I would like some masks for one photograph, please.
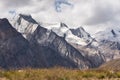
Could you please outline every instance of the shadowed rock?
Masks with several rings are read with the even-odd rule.
[[[40,67],[45,67],[46,65],[44,61],[44,60],[43,56],[39,53],[34,52],[34,50],[32,50],[30,46],[28,41],[19,33],[11,26],[7,19],[0,19],[0,67],[2,68],[9,69],[13,68],[14,69],[20,68],[31,67],[35,68]],[[39,55],[39,59],[38,57]],[[41,59],[42,57],[42,61]]]

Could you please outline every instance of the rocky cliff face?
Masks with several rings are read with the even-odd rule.
[[[41,54],[37,55],[39,54],[35,52],[31,49],[29,42],[18,32],[14,29],[8,21],[7,19],[0,19],[0,67],[3,68],[9,69],[10,68],[15,68],[13,69],[17,68],[32,67],[46,67],[46,65],[44,61],[44,59]],[[43,59],[38,59],[37,56],[40,56],[38,57]]]
[[[91,63],[99,64],[102,59],[99,57],[97,56],[101,56],[103,58],[104,62],[111,61],[111,60],[120,58],[120,44],[119,37],[120,39],[120,34],[119,30],[120,30],[119,28],[109,28],[111,29],[107,29],[107,30],[96,33],[94,38],[93,39],[92,37],[93,40],[91,44],[90,42],[90,44],[86,46],[77,45],[73,44],[75,45],[71,44],[75,47],[76,47],[76,49],[83,51],[85,54],[86,52],[88,56],[89,54],[88,58],[88,60],[90,56],[93,57],[89,60],[93,62]],[[86,39],[87,41],[87,38],[84,38],[85,36],[84,34],[84,36],[81,34],[84,33],[85,35],[85,32],[88,33],[83,29],[81,29],[83,31],[78,30],[80,29],[75,30],[73,28],[73,32],[76,32],[73,34],[80,35],[80,37],[83,37],[83,39]],[[90,34],[87,35],[86,33],[86,37]],[[88,39],[92,39],[91,38],[89,38]],[[83,32],[81,33],[79,32]]]
[[[85,69],[97,67],[103,63],[104,63],[104,59],[103,58],[100,54],[93,50],[95,52],[93,53],[85,50],[89,49],[87,48],[83,49],[83,48],[78,49],[77,47],[72,44],[75,42],[77,42],[82,44],[82,42],[85,42],[85,44],[92,43],[93,38],[83,29],[78,29],[80,30],[76,32],[78,33],[73,33],[77,31],[71,30],[67,27],[67,25],[63,23],[60,23],[60,27],[55,27],[51,29],[45,28],[41,26],[29,15],[24,15],[20,14],[11,22],[15,29],[22,34],[29,44],[30,50],[34,51],[31,53],[33,53],[37,54],[33,56],[37,57],[33,59],[37,61],[36,62],[40,63],[45,62],[43,63],[45,67],[61,66],[65,67],[74,68]],[[37,63],[36,66],[38,65]],[[62,37],[61,35],[62,33]],[[72,42],[71,40],[72,38]],[[88,40],[90,41],[87,41]]]
[[[106,62],[111,60],[120,58],[120,39],[119,41],[120,37],[120,31],[119,33],[120,29],[119,27],[113,27],[115,28],[112,27],[110,28],[108,28],[103,31],[101,31],[97,33],[94,35],[96,40],[98,41],[99,45],[98,44],[97,49],[102,53],[100,54],[104,55],[105,60]]]
[[[119,42],[107,41],[104,41],[100,42],[98,49],[104,57],[104,58],[106,62],[111,60],[120,58],[120,49],[119,51],[120,47],[120,43]]]
[[[53,57],[52,61],[53,60],[54,61],[58,61],[57,63],[59,63],[59,62],[55,55],[57,55],[63,58],[62,60],[61,58],[62,64],[63,65],[64,63],[67,64],[69,63],[65,61],[71,61],[76,67],[77,68],[82,69],[86,69],[91,67],[91,65],[87,59],[85,59],[83,55],[73,47],[69,44],[66,42],[64,38],[60,37],[53,32],[48,30],[44,28],[39,26],[36,30],[32,36],[31,40],[30,38],[29,40],[34,44],[39,44],[39,46],[43,46],[51,49],[57,53],[53,53],[47,57]],[[50,53],[48,52],[46,55],[47,55]],[[49,63],[49,60],[48,61]]]
[[[98,42],[94,41],[96,40],[92,38],[89,33],[88,33],[81,27],[74,29],[69,28],[65,23],[61,23],[51,24],[52,25],[48,24],[48,25],[43,23],[42,26],[43,27],[53,31],[54,32],[59,36],[64,37],[66,41],[72,43],[77,44],[83,46],[92,45],[90,44],[94,45]]]
[[[23,38],[27,38],[30,37],[31,33],[32,35],[33,33],[36,29],[38,25],[38,23],[33,19],[32,18],[30,15],[26,15],[20,14],[16,16],[11,22],[12,26],[19,32],[25,37]]]
[[[94,67],[98,67],[105,62],[105,59],[102,53],[97,49],[93,47],[89,47],[77,45],[75,44],[70,44],[73,46],[84,55],[85,58],[89,60],[89,61],[92,65],[93,69]]]
[[[71,68],[75,68],[84,69],[97,67],[104,63],[105,62],[115,59],[120,58],[120,42],[119,44],[120,33],[118,29],[111,29],[97,33],[94,38],[81,27],[75,29],[71,29],[64,23],[60,23],[52,25],[47,26],[45,25],[42,26],[33,19],[30,15],[25,15],[21,14],[17,16],[11,22],[14,28],[19,32],[17,35],[20,34],[21,33],[24,38],[27,42],[29,46],[29,50],[27,50],[28,52],[36,54],[37,55],[31,55],[35,57],[34,59],[36,62],[37,63],[41,62],[42,65],[43,63],[45,67],[62,66]],[[6,38],[7,38],[11,38],[12,36],[11,35],[15,35],[17,34],[11,34],[11,31],[11,30],[7,32],[6,30],[2,30],[1,28],[0,38],[6,40]],[[5,31],[6,34],[9,33],[9,35],[5,35],[8,37],[4,38],[5,34],[1,31]],[[39,67],[41,65],[39,64],[33,64]],[[13,30],[12,30],[13,33],[15,31]]]
[[[79,37],[84,39],[87,43],[92,41],[93,38],[90,36],[90,34],[85,31],[83,27],[81,27],[74,29],[70,29],[73,34]]]
[[[76,35],[74,36],[77,37],[77,35],[73,34],[72,33],[69,29],[64,23],[60,23],[60,27],[56,28],[49,29],[41,27],[40,25],[35,23],[37,21],[33,22],[28,21],[30,20],[34,20],[30,18],[33,18],[29,16],[29,18],[27,17],[28,20],[24,19],[21,15],[19,15],[14,23],[17,24],[15,27],[18,31],[24,35],[24,33],[28,33],[29,32],[25,29],[31,29],[33,31],[31,35],[31,30],[28,35],[29,35],[29,37],[25,37],[34,48],[38,49],[38,50],[42,48],[43,51],[45,55],[44,54],[45,58],[46,56],[47,66],[52,67],[50,66],[55,66],[55,65],[68,67],[75,68],[84,69],[94,67],[96,67],[104,62],[101,57],[101,56],[97,56],[97,59],[98,57],[100,58],[99,61],[100,59],[99,63],[98,60],[95,63],[91,61],[95,61],[94,60],[90,60],[91,57],[89,55],[85,55],[85,53],[80,51],[79,51],[71,45],[68,43],[66,39],[69,38],[69,31],[72,36]],[[25,28],[20,28],[23,30],[21,31],[16,27],[24,27],[23,23],[24,24],[27,23],[25,26],[27,27]],[[19,16],[20,17],[22,21],[23,19],[23,22],[19,24],[17,23],[19,22],[15,22],[19,20]],[[29,26],[29,24],[34,24],[32,25],[34,26]],[[66,34],[67,37],[63,36]],[[38,26],[35,26],[33,25],[37,25]],[[70,37],[73,38],[75,37]],[[61,35],[62,33],[62,37]],[[95,55],[94,57],[96,57]],[[94,65],[95,64],[97,65]]]
[[[20,14],[19,16],[21,19],[22,20],[26,22],[21,22],[20,24],[17,22],[14,23],[18,25],[15,25],[15,27],[18,31],[24,35],[24,33],[28,33],[29,32],[25,29],[30,29],[34,32],[32,33],[30,30],[29,34],[25,34],[30,36],[25,37],[33,47],[39,50],[39,48],[43,50],[44,51],[44,55],[46,59],[47,63],[48,68],[49,67],[58,65],[57,66],[71,67],[72,68],[86,69],[91,67],[91,65],[88,60],[83,57],[85,56],[82,56],[82,54],[69,44],[66,42],[65,38],[59,36],[54,32],[45,28],[41,27],[40,25],[33,22],[30,22],[28,21],[33,19],[31,19],[32,17],[27,18],[28,20],[24,19]],[[16,27],[24,27],[23,23],[24,24],[27,23],[25,26],[26,26],[26,28],[22,28],[22,31],[21,31]],[[38,25],[36,26],[29,26],[29,24]],[[20,19],[18,18],[15,20],[17,21]],[[65,26],[62,24],[61,24],[61,25]]]
[[[98,42],[96,41],[97,40],[92,37],[91,36],[88,32],[85,31],[83,27],[79,27],[75,29],[70,29],[70,30],[72,33],[73,34],[83,40],[86,45],[81,45],[84,46],[97,46],[98,44]]]

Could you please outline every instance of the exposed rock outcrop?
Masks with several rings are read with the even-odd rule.
[[[55,53],[53,55],[53,53],[47,57],[51,57],[55,55],[56,54],[59,56],[62,56],[60,57],[65,58],[63,59],[62,59],[61,59],[63,63],[60,65],[64,64],[64,62],[67,62],[65,64],[68,64],[68,62],[65,61],[68,60],[66,61],[71,61],[76,67],[77,68],[82,69],[86,69],[91,67],[91,65],[87,59],[85,59],[83,55],[73,47],[69,44],[66,42],[64,38],[60,37],[53,32],[48,30],[44,28],[39,26],[36,30],[32,36],[32,37],[33,38],[29,39],[31,43],[32,42],[34,44],[39,44],[39,46],[42,46],[47,47],[51,49],[57,53]],[[55,59],[55,61],[59,60],[55,57],[52,58],[53,62]],[[50,53],[48,51],[48,53],[46,55]],[[56,62],[59,63],[59,62],[60,61]],[[65,59],[66,59],[67,60],[63,60]],[[49,63],[49,60],[48,61]]]

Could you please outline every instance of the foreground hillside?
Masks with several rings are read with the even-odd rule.
[[[120,71],[120,59],[117,59],[110,61],[104,64],[100,67],[101,69],[108,70]]]
[[[53,68],[49,69],[26,69],[22,70],[8,71],[1,70],[0,73],[0,80],[120,80],[119,77],[120,79],[120,72],[107,71],[99,70],[87,70],[79,71],[81,70],[76,70],[61,68]]]

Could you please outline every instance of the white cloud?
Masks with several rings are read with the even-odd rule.
[[[86,30],[92,33],[96,32],[103,29],[104,28],[114,26],[120,26],[120,0],[68,0],[68,2],[74,5],[73,7],[63,4],[61,4],[62,12],[56,12],[54,2],[54,0],[29,0],[29,3],[28,0],[0,0],[0,17],[2,17],[6,16],[9,10],[15,10],[19,13],[23,13],[32,14],[33,17],[40,21],[45,22],[51,23],[61,22],[61,21],[66,23],[67,24],[71,27],[75,27],[84,26]]]

